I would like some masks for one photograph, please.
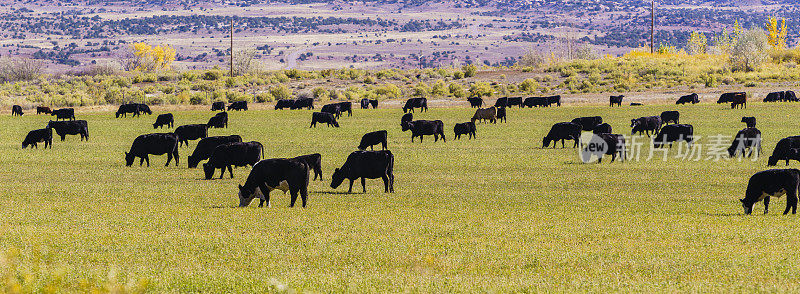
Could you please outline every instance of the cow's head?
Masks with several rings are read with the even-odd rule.
[[[775,166],[779,160],[780,159],[773,155],[768,158],[768,166]]]
[[[205,163],[203,166],[204,173],[206,181],[212,179],[213,175],[214,175],[215,167],[209,163]],[[223,171],[224,173],[224,168]]]
[[[154,123],[153,126],[154,129],[157,129],[157,125],[159,124]]]
[[[730,157],[734,157],[736,154],[736,146],[735,144],[731,146],[727,149],[729,156]]]
[[[121,114],[120,110],[119,112],[118,110],[115,115],[116,118],[119,118]]]
[[[124,152],[125,156],[126,166],[132,166],[133,163],[135,158],[134,154],[128,152]]]
[[[188,158],[188,168],[195,168],[198,166],[199,162],[199,161],[196,156],[192,155],[189,155]]]
[[[744,214],[749,215],[752,213],[753,205],[755,203],[749,203],[744,200],[746,199],[740,199],[740,201],[744,210]]]
[[[401,124],[402,131],[404,131],[404,132],[412,128],[412,122],[408,121],[402,121]]]
[[[239,190],[238,196],[240,200],[239,207],[244,207],[248,206],[257,195],[256,190],[259,190],[255,188],[247,188],[241,185],[240,185],[238,186]]]
[[[549,145],[551,141],[548,137],[544,137],[542,141],[542,145],[544,149],[545,148],[549,147]]]
[[[332,179],[330,186],[331,188],[335,189],[339,187],[343,181],[344,179],[344,175],[342,171],[338,168],[337,167],[331,177]]]
[[[631,119],[631,123],[630,127],[632,128],[636,126],[638,122],[638,120],[636,119]]]

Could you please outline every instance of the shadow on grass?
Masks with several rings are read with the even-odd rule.
[[[352,193],[336,191],[318,191],[316,192],[309,192],[310,195],[348,195],[361,194],[365,194],[367,193],[362,193],[356,192]]]
[[[723,217],[740,216],[745,216],[744,214],[738,213],[700,213],[701,215],[717,217]]]
[[[216,209],[231,208],[240,208],[237,206],[229,206],[217,205],[213,205],[211,206],[205,206],[204,208]]]

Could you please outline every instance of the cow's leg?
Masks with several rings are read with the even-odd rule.
[[[232,172],[232,168],[229,164],[229,166],[227,166],[230,176],[231,180],[234,177]],[[223,173],[224,175],[224,172]]]
[[[288,207],[294,207],[298,195],[298,191],[299,189],[294,188],[290,188],[290,192],[291,196],[290,206]]]
[[[62,143],[64,140],[65,142],[65,139],[66,135],[60,135]]]
[[[362,192],[365,193],[366,193],[365,182],[366,184],[366,179],[367,178],[363,177],[361,179],[362,188]]]
[[[260,199],[259,207],[263,207],[263,204],[266,203],[267,207],[270,207],[270,194],[271,190],[267,188],[266,184],[262,182],[259,186],[261,190],[264,197],[264,199]]]
[[[149,156],[150,155],[146,154],[145,153],[144,158],[147,164],[147,167],[150,167]]]
[[[226,167],[227,166],[224,166],[220,168],[221,170],[220,179],[223,179],[225,173]]]
[[[787,194],[787,206],[789,206],[791,206],[792,214],[796,214],[797,206],[798,201],[797,188],[793,188],[795,189],[789,189],[786,194]],[[788,207],[787,207],[787,211],[788,211]],[[786,214],[786,212],[783,213]]]
[[[349,186],[348,193],[351,194],[352,192],[353,181],[352,179],[348,179],[349,181]]]
[[[170,162],[171,162],[172,158],[173,158],[173,154],[171,153],[167,153],[168,157],[168,159],[165,165],[165,167],[168,167]]]
[[[764,202],[764,206],[765,210],[764,209],[764,214],[768,214],[768,209],[770,201],[770,197],[765,197],[763,201]]]
[[[302,203],[302,207],[305,208],[306,206],[306,205],[308,194],[307,186],[306,185],[301,183],[300,189],[299,193],[300,193]]]
[[[562,148],[565,148],[565,140],[563,139],[561,139],[562,144]]]
[[[385,193],[388,193],[389,191],[389,180],[388,176],[384,174],[382,177],[382,179],[384,183],[385,189]]]

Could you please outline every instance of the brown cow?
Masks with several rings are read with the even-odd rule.
[[[475,113],[471,120],[473,124],[478,120],[482,121],[484,120],[488,120],[492,123],[496,123],[497,119],[497,108],[493,106],[493,107],[482,109],[479,108]]]

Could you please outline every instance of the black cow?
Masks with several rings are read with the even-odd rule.
[[[799,102],[800,100],[800,99],[797,98],[796,94],[792,91],[786,91],[785,94],[785,101],[790,102]]]
[[[48,127],[48,128],[34,130],[30,131],[24,139],[22,143],[22,148],[25,149],[29,145],[34,147],[38,149],[37,143],[41,142],[45,142],[45,149],[49,147],[52,149],[52,129]]]
[[[665,111],[660,114],[660,116],[662,124],[668,124],[671,122],[678,125],[679,121],[680,113],[677,111]]]
[[[241,111],[246,111],[248,110],[248,106],[247,101],[238,101],[231,103],[227,108],[228,111],[232,110]]]
[[[610,96],[610,105],[612,108],[615,104],[620,107],[624,97],[624,95],[621,95],[617,96]]]
[[[699,98],[698,94],[694,93],[691,93],[693,94],[683,96],[679,98],[676,102],[676,106],[678,104],[686,104],[688,103],[695,104],[699,103]]]
[[[318,123],[326,123],[328,126],[339,127],[339,125],[334,115],[329,113],[319,112],[315,112],[313,113],[312,114],[312,121],[310,127],[316,127],[317,122]]]
[[[424,112],[428,110],[427,102],[427,98],[411,98],[406,101],[406,102],[403,108],[404,113],[409,112],[414,112],[414,108],[418,108],[422,109],[420,111]]]
[[[506,107],[519,106],[521,109],[523,106],[523,102],[522,97],[511,97],[507,99],[507,103]]]
[[[280,99],[282,100],[278,100],[275,105],[275,110],[279,110],[286,109],[286,108],[293,109],[292,107],[294,106],[295,102],[295,100],[291,99]]]
[[[369,109],[370,103],[369,105],[370,100],[366,98],[364,98],[360,101],[360,105],[361,109]]]
[[[530,108],[537,107],[545,107],[549,106],[549,104],[548,97],[529,97],[524,100],[523,105],[524,106],[526,106]]]
[[[352,116],[352,102],[340,102],[339,104],[339,108],[340,114],[346,112],[348,113],[348,116]]]
[[[474,108],[479,108],[483,106],[484,102],[482,98],[478,97],[471,97],[466,99],[469,101],[471,107]]]
[[[401,127],[404,127],[407,122],[409,122],[413,121],[413,113],[405,113],[401,118],[401,124],[400,122]]]
[[[554,103],[558,107],[562,106],[561,105],[561,96],[559,95],[554,95],[556,96],[551,96],[547,97],[548,103],[548,107],[553,105]]]
[[[67,120],[75,120],[74,109],[72,108],[63,108],[52,111],[51,116],[56,116],[56,120],[62,119]]]
[[[338,188],[345,179],[349,180],[349,186],[348,193],[352,193],[353,182],[361,177],[362,189],[363,193],[366,193],[366,179],[373,179],[380,178],[384,181],[385,193],[394,192],[393,184],[394,182],[393,168],[394,162],[394,155],[388,150],[380,151],[356,151],[350,154],[341,168],[336,168],[332,176],[332,181],[330,187],[334,189]]]
[[[674,142],[681,141],[686,141],[690,149],[693,142],[693,126],[688,124],[673,124],[671,125],[667,125],[660,129],[658,133],[655,137],[653,143],[654,148],[660,148],[668,144],[671,149]]]
[[[43,114],[48,114],[52,113],[52,110],[48,107],[37,106],[37,115],[40,114],[45,113]]]
[[[770,170],[762,171],[755,174],[749,179],[744,199],[740,199],[745,214],[750,215],[753,209],[753,205],[763,199],[765,209],[763,214],[768,214],[768,208],[770,197],[776,197],[787,196],[787,204],[783,214],[788,214],[791,208],[792,214],[796,214],[798,198],[798,185],[800,185],[800,170],[796,169],[772,169]]]
[[[373,109],[377,109],[378,107],[378,100],[376,99],[371,99],[370,101],[370,105],[371,105]]]
[[[623,135],[619,134],[602,133],[596,135],[605,141],[606,149],[604,155],[611,155],[612,157],[611,162],[614,162],[618,154],[620,157],[620,161],[624,161],[626,157],[626,141]],[[602,155],[598,157],[598,163],[602,162],[603,157]],[[581,154],[591,154],[586,152]]]
[[[217,146],[229,143],[242,142],[241,136],[237,135],[231,135],[229,136],[217,136],[207,137],[202,139],[198,142],[196,147],[192,154],[187,158],[188,164],[188,168],[196,168],[200,161],[210,158],[213,152]]]
[[[437,142],[440,136],[446,142],[444,131],[444,123],[440,120],[431,121],[425,120],[416,120],[418,121],[405,122],[402,127],[402,131],[411,130],[412,134],[412,143],[415,137],[420,137],[420,142],[422,142],[424,135],[433,135],[435,139],[435,142]]]
[[[651,130],[653,134],[658,133],[661,127],[662,123],[660,116],[652,116],[648,117],[642,117],[635,119],[631,119],[631,126],[632,130],[631,135],[635,135],[637,132],[641,135],[643,133],[650,137]]]
[[[474,123],[472,122],[467,122],[465,123],[459,123],[455,124],[454,129],[455,139],[460,139],[461,134],[469,134],[468,139],[476,138],[476,127]]]
[[[779,160],[785,160],[787,166],[790,160],[796,160],[800,161],[800,158],[795,157],[796,153],[794,150],[800,148],[800,136],[790,136],[782,139],[777,143],[772,155],[768,159],[768,166],[775,166]]]
[[[293,101],[295,102],[291,105],[290,109],[293,110],[306,108],[309,109],[314,109],[313,100],[313,98],[300,98]]]
[[[731,105],[731,109],[735,109],[738,107],[742,108],[746,108],[747,103],[747,99],[746,94],[742,93],[741,95],[735,95],[732,99]]]
[[[89,138],[88,129],[88,125],[87,121],[83,120],[77,120],[73,121],[49,121],[47,125],[48,128],[53,128],[60,137],[63,142],[65,139],[66,135],[80,135],[81,141],[86,140],[87,142]]]
[[[211,111],[225,111],[225,103],[221,101],[217,101],[219,102],[213,102],[211,106]]]
[[[359,150],[366,150],[367,146],[374,150],[374,145],[381,144],[383,150],[387,150],[387,143],[388,133],[385,129],[384,130],[378,131],[368,133],[363,136],[358,147]]]
[[[269,195],[272,190],[279,189],[285,192],[290,190],[291,198],[290,208],[294,206],[299,192],[301,198],[303,207],[306,207],[306,202],[308,195],[308,186],[309,182],[308,167],[305,163],[294,159],[281,159],[268,159],[260,161],[254,165],[244,185],[239,185],[239,207],[247,207],[254,198],[260,198],[260,202],[259,207],[263,207],[264,203],[270,206]]]
[[[508,98],[506,97],[501,97],[503,98],[498,98],[495,102],[494,106],[497,107],[507,107],[508,103]]]
[[[164,127],[162,126],[167,126],[168,128],[172,128],[174,124],[174,119],[173,114],[169,113],[165,113],[167,114],[160,114],[157,118],[153,126],[154,129]]]
[[[144,104],[137,104],[138,109],[139,113],[146,113],[144,114],[152,115],[152,112],[148,105]]]
[[[731,145],[727,150],[730,157],[735,157],[740,151],[743,156],[747,157],[752,156],[753,152],[757,155],[761,153],[761,133],[758,129],[754,128],[746,128],[739,131],[736,135]]]
[[[174,132],[178,138],[181,146],[185,144],[189,147],[189,140],[195,140],[207,137],[208,131],[207,133],[208,127],[206,124],[192,124],[190,125],[183,125],[176,128]]]
[[[501,107],[497,109],[497,120],[501,122],[506,122],[506,109],[505,107]]]
[[[721,95],[717,102],[719,104],[724,103],[728,103],[733,102],[735,97],[739,96],[743,96],[747,97],[745,92],[733,92],[731,93],[725,93],[721,94]]]
[[[612,133],[612,127],[608,123],[604,123],[595,127],[592,131],[595,134],[608,134]]]
[[[119,106],[118,110],[115,115],[116,118],[125,117],[127,117],[128,112],[134,114],[131,116],[135,117],[140,115],[139,107],[137,103],[132,103],[130,104],[124,104]]]
[[[774,92],[770,93],[764,98],[763,102],[780,102],[785,101],[785,94],[787,94],[783,91],[779,91],[781,92]]]
[[[641,103],[632,102],[631,104],[630,102],[630,106],[643,106],[643,104]]]
[[[328,104],[323,106],[320,111],[320,112],[324,113],[328,113],[333,114],[335,118],[339,118],[341,114],[341,111],[339,103],[331,103],[333,104]]]
[[[215,115],[211,118],[209,120],[207,124],[208,128],[227,128],[228,126],[228,113],[226,112],[220,112]]]
[[[583,131],[591,131],[597,126],[603,123],[602,117],[598,116],[594,116],[592,117],[581,117],[573,119],[571,122],[576,123],[582,126]]]
[[[150,166],[149,155],[159,155],[168,154],[168,159],[165,166],[169,166],[170,161],[174,158],[176,167],[178,164],[179,159],[178,146],[178,136],[173,133],[153,133],[138,136],[133,142],[130,151],[125,153],[126,166],[132,166],[136,157],[140,157],[140,167],[146,160],[148,168]]]
[[[550,142],[553,142],[553,148],[556,148],[556,143],[560,140],[562,143],[562,148],[565,148],[565,140],[574,140],[574,144],[573,148],[578,147],[579,141],[581,135],[582,127],[581,125],[573,122],[563,122],[554,124],[549,132],[543,139],[543,148],[549,148]]]
[[[222,179],[227,168],[231,178],[233,178],[232,169],[233,165],[239,167],[249,165],[253,166],[262,159],[264,151],[263,145],[260,142],[252,141],[250,142],[235,142],[218,145],[214,150],[208,161],[203,164],[204,175],[207,180],[212,178],[216,169],[221,169],[220,179]]]
[[[17,105],[13,105],[12,108],[12,116],[23,116],[23,114],[24,114],[21,106]]]
[[[746,126],[749,128],[755,128],[756,124],[756,118],[754,117],[743,117],[741,121],[742,122],[746,123]]]
[[[293,158],[300,161],[304,163],[308,166],[309,170],[313,170],[314,174],[314,180],[318,179],[323,180],[322,176],[321,159],[322,158],[321,154],[315,153],[314,154],[304,155]]]

